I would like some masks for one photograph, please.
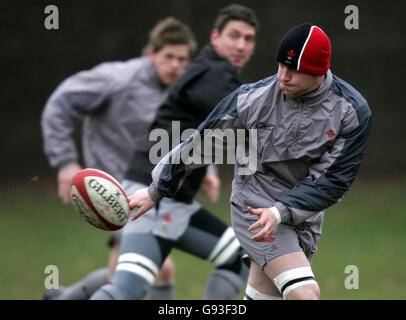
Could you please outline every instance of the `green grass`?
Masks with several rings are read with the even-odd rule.
[[[342,202],[334,206],[327,211],[322,237],[319,244],[319,251],[314,257],[312,267],[321,288],[321,299],[406,299],[406,263],[404,245],[406,241],[405,225],[406,201],[404,191],[406,186],[402,184],[380,186],[359,183],[355,185]],[[106,243],[109,233],[91,226],[81,219],[71,206],[62,205],[54,193],[46,192],[23,192],[18,194],[2,190],[0,205],[0,231],[2,247],[2,255],[0,267],[0,299],[41,299],[44,291],[44,280],[49,275],[44,272],[46,265],[56,265],[59,270],[60,285],[67,285],[73,283],[94,269],[106,266],[109,252]],[[174,249],[173,256],[176,266],[176,276],[175,299],[200,299],[203,294],[206,280],[213,266],[208,262]],[[209,204],[205,196],[199,195],[199,200],[226,222],[230,221],[228,201],[229,191],[224,191],[220,203],[216,205]],[[347,290],[343,284],[348,275],[343,272],[348,265],[356,265],[359,270],[359,290]]]
[[[327,211],[322,237],[319,246],[319,253],[314,257],[313,266],[322,290],[322,298],[331,299],[406,299],[406,280],[405,276],[406,264],[404,245],[406,241],[405,224],[406,202],[404,190],[406,185],[389,186],[371,186],[362,184],[355,186],[342,202],[331,208]],[[356,265],[359,270],[359,290],[346,290],[343,283],[348,274],[344,274],[346,265]]]
[[[48,194],[32,194],[16,195],[5,195],[0,204],[1,219],[0,228],[0,233],[2,237],[2,263],[0,269],[0,299],[40,299],[44,291],[44,282],[47,275],[44,271],[47,265],[56,265],[59,270],[60,284],[67,284],[73,282],[94,268],[102,266],[107,262],[108,252],[106,245],[107,233],[91,227],[74,212],[72,207],[62,205],[56,197]]]

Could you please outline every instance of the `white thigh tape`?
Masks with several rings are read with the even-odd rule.
[[[314,275],[310,267],[301,267],[299,268],[291,269],[282,273],[273,279],[276,286],[282,295],[285,300],[290,291],[298,287],[308,284],[317,282],[314,279]]]
[[[136,253],[126,253],[119,256],[118,263],[116,270],[119,271],[121,270],[136,274],[144,279],[151,284],[153,283],[155,278],[159,271],[158,267],[153,261],[146,257]]]
[[[247,285],[245,293],[244,300],[280,300],[283,298],[279,297],[272,296],[265,294],[261,293],[254,288],[249,285]]]
[[[213,262],[216,267],[220,266],[227,262],[228,259],[232,257],[236,250],[240,249],[240,244],[235,235],[233,229],[229,226],[223,234],[218,241],[218,242],[210,254],[208,260]]]
[[[136,264],[128,263],[119,263],[116,268],[116,271],[124,271],[132,273],[137,275],[141,277],[146,280],[149,284],[153,283],[155,278],[153,274],[144,268]]]
[[[317,284],[317,282],[313,279],[309,279],[311,280],[300,280],[300,281],[293,284],[287,287],[286,288],[283,293],[283,297],[285,300],[287,296],[290,292],[291,291],[296,288],[302,286],[309,284]]]
[[[157,275],[159,271],[159,267],[150,259],[140,254],[134,253],[124,253],[119,256],[118,263],[122,263],[126,262],[131,263],[139,263],[146,266],[149,269],[156,275]]]
[[[229,241],[235,237],[235,235],[233,230],[230,226],[229,228],[227,228],[220,238],[216,245],[213,249],[211,253],[208,258],[209,261],[213,261],[215,258],[220,252],[229,242]]]

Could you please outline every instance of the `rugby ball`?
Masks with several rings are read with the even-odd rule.
[[[105,230],[117,230],[123,227],[128,220],[130,210],[127,196],[119,182],[110,175],[100,170],[88,168],[79,171],[72,179],[70,189],[70,193],[73,205],[77,212],[89,223],[98,228]]]

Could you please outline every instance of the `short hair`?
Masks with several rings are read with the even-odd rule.
[[[172,17],[168,17],[161,21],[150,31],[148,44],[143,48],[143,54],[145,54],[150,47],[156,52],[160,51],[166,45],[188,45],[190,57],[192,57],[197,48],[197,43],[193,34],[189,27],[178,20]]]
[[[236,4],[232,4],[220,10],[217,17],[213,28],[218,30],[221,33],[229,21],[234,20],[243,21],[254,27],[259,32],[259,23],[257,18],[255,12],[251,9],[242,5]]]

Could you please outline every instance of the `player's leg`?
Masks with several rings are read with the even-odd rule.
[[[111,284],[104,286],[93,295],[91,299],[142,299],[150,288],[158,274],[163,262],[171,250],[173,243],[164,240],[152,234],[152,231],[157,219],[157,215],[156,206],[135,221],[130,221],[123,227],[123,234],[121,238],[120,254],[117,260],[118,261]],[[123,180],[122,185],[127,194],[132,194],[138,190],[146,187],[146,186],[131,180]]]
[[[175,246],[180,249],[193,254],[201,258],[206,259],[214,263],[215,268],[208,280],[205,291],[204,298],[208,300],[231,299],[235,299],[246,281],[248,274],[248,270],[241,260],[243,252],[237,240],[231,227],[203,208],[200,208],[191,218],[189,225],[180,239],[176,242]]]
[[[149,300],[174,300],[174,275],[175,265],[170,255],[165,260],[154,282],[149,291]]]
[[[111,232],[111,235],[109,240],[108,245],[111,249],[110,252],[108,268],[108,275],[107,279],[109,283],[112,281],[115,271],[120,251],[120,245],[123,231],[123,227],[122,229],[115,231]]]
[[[64,300],[85,300],[89,299],[92,294],[98,289],[107,283],[111,281],[114,271],[120,247],[119,245],[121,236],[121,230],[111,232],[109,240],[108,245],[111,249],[109,260],[109,267],[95,270],[79,281],[68,287],[64,287],[58,290],[54,293],[54,297],[51,296],[51,299]]]
[[[275,286],[272,281],[256,263],[250,260],[250,269],[248,278],[248,282],[245,293],[244,300],[283,300],[278,290]]]
[[[110,238],[108,242],[108,246],[112,248],[111,250],[109,268],[103,268],[95,270],[79,281],[70,286],[59,289],[58,294],[52,299],[63,300],[85,300],[89,299],[94,292],[104,285],[109,281],[110,272],[114,272],[114,268],[111,267],[113,261],[115,261],[115,253],[119,253],[119,240],[121,236],[121,230],[110,233]]]
[[[149,292],[149,298],[152,300],[172,300],[174,296],[174,265],[172,260],[169,255],[165,260],[154,282],[151,286]],[[109,243],[112,247],[109,261],[109,265],[108,282],[111,283],[114,275],[120,253],[121,231],[119,235],[119,238],[115,231],[112,235],[110,243]]]
[[[273,282],[283,296],[284,299],[293,300],[318,300],[320,296],[320,290],[310,266],[308,260],[303,251],[298,251],[285,254],[268,261],[264,267],[264,271]]]
[[[257,273],[253,268],[252,273],[257,276],[263,276],[265,273],[278,290],[280,295],[285,299],[299,298],[308,299],[318,298],[319,289],[311,270],[308,258],[309,258],[315,245],[312,241],[316,241],[317,236],[313,237],[310,230],[307,238],[315,238],[312,240],[306,240],[299,241],[299,235],[298,231],[295,227],[283,224],[279,224],[273,235],[264,241],[252,241],[252,236],[261,230],[248,231],[249,227],[256,222],[258,218],[248,213],[246,208],[245,208],[233,202],[231,204],[232,224],[236,234],[242,246],[251,259],[264,273]],[[268,287],[269,293],[274,289],[270,281],[262,283]],[[249,283],[254,284],[256,291],[265,290],[263,287],[259,288],[250,278]],[[303,249],[308,253],[309,257],[304,254]]]
[[[122,237],[120,253],[117,266],[111,284],[104,285],[90,298],[94,300],[118,300],[141,299],[145,297],[155,279],[164,260],[172,247],[172,243],[155,236],[150,233],[124,232]]]
[[[107,283],[108,268],[103,268],[90,272],[86,277],[81,280],[70,286],[65,288],[62,292],[57,298],[57,300],[85,300],[89,299],[92,294],[98,289]]]
[[[52,289],[47,291],[44,295],[44,300],[87,300],[96,290],[102,286],[107,283],[108,268],[102,268],[93,271],[85,277],[77,282],[67,287],[61,287],[57,289]]]

